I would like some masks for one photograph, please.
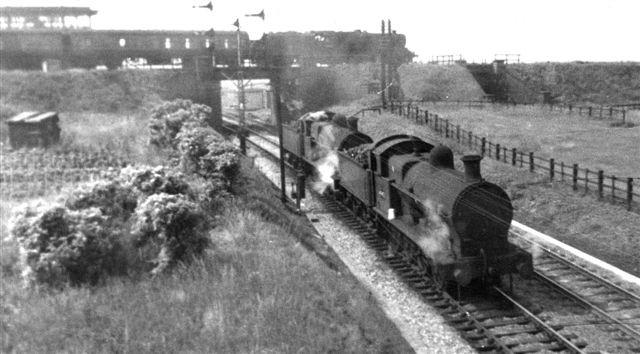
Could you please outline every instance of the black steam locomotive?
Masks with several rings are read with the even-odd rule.
[[[337,154],[337,164],[334,177],[334,194],[361,217],[372,222],[380,232],[390,239],[397,251],[406,256],[419,269],[431,275],[444,286],[455,284],[463,287],[475,281],[496,284],[504,274],[519,273],[525,277],[532,275],[532,256],[508,243],[507,236],[513,214],[512,204],[507,194],[498,186],[483,179],[480,173],[481,156],[469,155],[462,157],[464,171],[455,170],[453,152],[448,147],[407,135],[391,135],[374,142],[371,138],[357,130],[357,119],[328,113],[303,116],[300,120],[284,127],[284,147],[291,162],[307,166],[316,166],[332,154]]]

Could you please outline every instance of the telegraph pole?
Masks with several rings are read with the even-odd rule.
[[[239,125],[238,136],[240,143],[240,149],[242,154],[246,154],[246,136],[245,132],[246,128],[245,113],[245,95],[244,82],[243,63],[241,49],[241,45],[240,26],[239,19],[236,19],[233,25],[237,28],[236,35],[237,33],[237,59],[238,71],[237,73],[238,81],[237,85],[238,89],[238,109]]]

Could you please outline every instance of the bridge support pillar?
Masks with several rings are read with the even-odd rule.
[[[212,80],[210,81],[201,81],[200,84],[202,87],[202,95],[204,99],[204,103],[211,108],[211,113],[209,119],[209,124],[216,130],[222,127],[222,114],[221,91],[221,85],[219,80]]]

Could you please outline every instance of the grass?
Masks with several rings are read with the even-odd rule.
[[[8,220],[12,211],[24,201],[4,200],[0,204],[0,327],[0,352],[295,352],[410,352],[410,348],[393,324],[385,317],[373,298],[343,266],[337,267],[336,257],[318,256],[308,250],[309,244],[298,238],[310,232],[311,226],[304,224],[299,217],[291,216],[281,205],[267,181],[246,165],[242,167],[243,191],[228,202],[217,217],[218,226],[208,232],[213,244],[202,259],[156,277],[112,278],[104,285],[96,287],[68,287],[60,290],[24,289],[21,278],[18,245],[8,238]],[[105,113],[67,113],[62,117],[63,143],[56,149],[109,150],[114,154],[133,157],[146,164],[162,158],[145,149],[147,132],[144,114],[129,115]],[[57,198],[51,189],[40,199],[50,203]]]
[[[317,257],[305,249],[291,234],[297,232],[297,222],[278,224],[266,221],[265,216],[273,215],[275,208],[286,214],[282,207],[268,202],[270,188],[248,172],[248,192],[227,206],[221,218],[223,225],[211,231],[210,236],[215,245],[203,259],[189,265],[182,265],[172,273],[135,282],[127,279],[113,279],[105,286],[94,288],[67,288],[61,291],[26,291],[18,281],[16,269],[6,264],[6,259],[14,259],[15,245],[3,243],[2,306],[2,351],[33,352],[298,352],[355,352],[406,351],[410,350],[395,327],[384,316],[369,293],[350,275],[331,270]]]
[[[459,124],[463,129],[468,130],[495,143],[527,152],[532,151],[538,156],[549,158],[554,157],[558,163],[562,160],[567,165],[577,163],[584,168],[588,168],[592,171],[602,169],[606,174],[619,176],[640,177],[640,161],[637,156],[640,132],[640,112],[629,112],[628,121],[636,123],[634,127],[627,128],[610,126],[614,120],[594,118],[545,109],[537,106],[509,108],[502,106],[487,106],[487,108],[471,108],[452,105],[426,105],[426,109],[450,120],[454,125]]]

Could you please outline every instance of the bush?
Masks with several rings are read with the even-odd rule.
[[[151,114],[149,126],[150,132],[150,144],[163,148],[176,148],[178,143],[176,137],[182,128],[186,124],[195,126],[206,127],[208,118],[211,112],[210,108],[204,105],[194,103],[188,100],[179,99],[170,102],[166,102],[153,109]]]
[[[237,174],[239,167],[239,151],[235,146],[225,140],[216,132],[212,128],[192,127],[185,127],[178,135],[179,144],[178,147],[181,154],[181,164],[184,170],[189,173],[195,173],[206,178],[221,178],[229,182],[233,181]]]
[[[140,166],[138,167],[129,167],[122,169],[120,174],[119,179],[124,185],[128,186],[145,196],[161,193],[172,194],[186,194],[190,193],[190,188],[183,174],[161,166],[152,167],[148,166]]]
[[[71,210],[79,210],[93,208],[99,208],[103,215],[116,218],[119,217],[126,219],[133,213],[137,204],[137,199],[133,189],[130,187],[122,185],[119,181],[111,180],[113,181],[99,181],[95,183],[82,186],[72,192],[66,201],[65,206]]]
[[[179,261],[185,261],[194,256],[201,255],[209,243],[209,239],[205,232],[206,224],[206,218],[199,206],[189,200],[183,195],[171,195],[164,193],[159,193],[148,197],[136,210],[136,223],[134,227],[134,242],[137,247],[150,247],[158,250],[157,257],[152,262],[155,266],[151,274],[157,274]]]
[[[24,280],[30,285],[41,284],[58,287],[68,283],[73,285],[88,284],[96,285],[106,275],[121,273],[124,263],[120,258],[120,249],[117,234],[105,226],[107,220],[98,208],[93,208],[71,211],[61,206],[39,206],[25,208],[17,213],[11,231],[12,236],[17,240],[21,247]]]

